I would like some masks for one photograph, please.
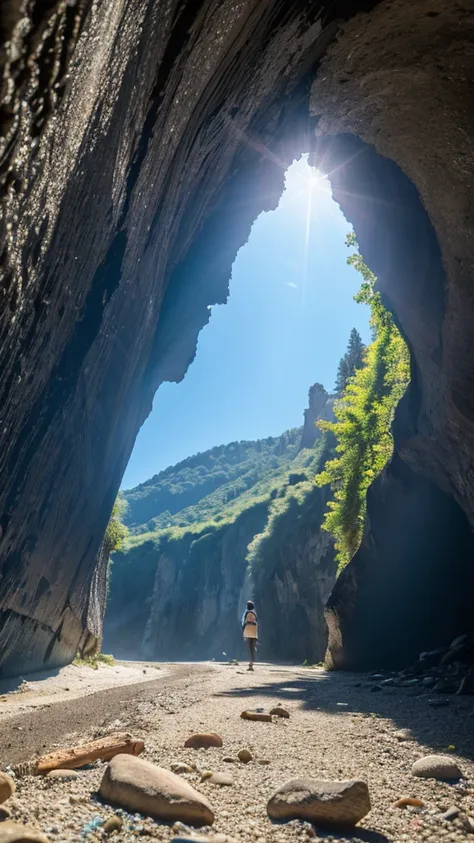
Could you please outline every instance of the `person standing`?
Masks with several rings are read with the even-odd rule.
[[[241,625],[243,630],[243,637],[247,644],[249,651],[249,665],[248,670],[253,672],[253,667],[255,660],[255,654],[258,638],[258,622],[254,604],[252,600],[248,600],[246,609],[243,614]]]

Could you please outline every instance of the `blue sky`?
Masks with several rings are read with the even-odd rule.
[[[254,224],[247,244],[240,249],[233,266],[228,304],[213,307],[210,323],[200,332],[196,357],[181,384],[164,384],[156,394],[152,413],[141,428],[121,488],[131,488],[164,468],[200,451],[235,440],[265,438],[301,424],[309,387],[316,381],[333,390],[338,363],[345,350],[351,328],[356,326],[365,342],[370,342],[368,307],[353,302],[353,296],[360,285],[359,275],[345,263],[349,252],[344,242],[349,226],[330,194],[328,181],[310,169],[304,156],[287,170],[285,190],[276,211],[261,214]]]

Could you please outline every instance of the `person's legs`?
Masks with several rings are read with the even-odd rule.
[[[255,651],[256,639],[252,638],[248,638],[247,640],[249,649],[249,670],[253,670],[253,666],[255,659]]]

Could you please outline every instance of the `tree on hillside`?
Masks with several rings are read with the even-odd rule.
[[[124,543],[129,533],[128,528],[124,525],[122,520],[125,514],[127,507],[127,502],[122,492],[119,492],[114,504],[109,522],[105,532],[103,544],[103,552],[108,557],[113,553],[122,549]]]
[[[336,391],[340,394],[343,392],[350,378],[355,374],[356,370],[362,368],[365,348],[360,335],[356,328],[352,328],[350,335],[347,350],[343,358],[341,358],[338,369],[336,381]]]

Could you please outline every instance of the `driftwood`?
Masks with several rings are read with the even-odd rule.
[[[243,719],[255,721],[272,722],[272,718],[270,714],[262,713],[254,711],[246,711],[248,710],[242,712],[240,716]]]
[[[134,739],[128,734],[116,734],[69,748],[59,749],[39,758],[34,769],[35,774],[45,774],[54,769],[72,769],[82,767],[98,759],[106,761],[121,753],[138,755],[144,750],[144,741]]]

